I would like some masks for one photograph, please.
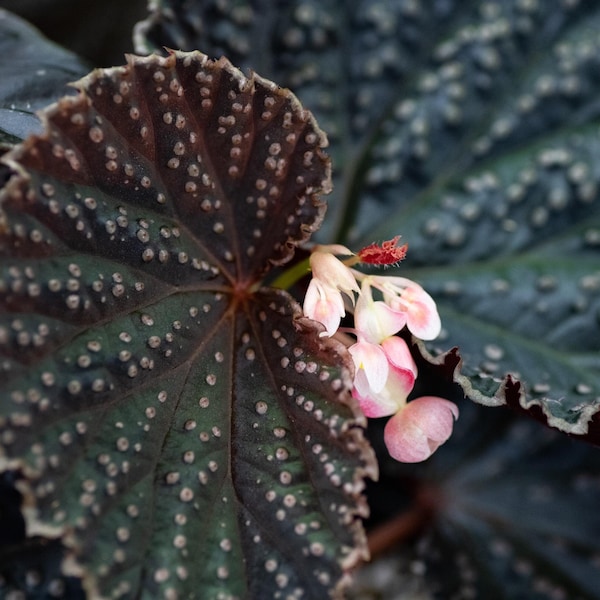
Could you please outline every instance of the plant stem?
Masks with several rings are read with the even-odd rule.
[[[368,539],[369,551],[372,559],[389,551],[395,547],[407,543],[407,540],[413,538],[424,530],[425,526],[431,521],[432,515],[432,511],[427,507],[415,504],[409,510],[398,515],[372,530],[368,535]]]
[[[275,288],[286,290],[288,290],[298,281],[310,272],[309,262],[309,258],[306,258],[280,274],[270,285]]]
[[[297,282],[310,272],[310,267],[309,265],[310,257],[308,257],[297,263],[279,275],[270,285],[275,288],[288,290]],[[357,256],[352,256],[341,261],[345,266],[351,267],[361,262]]]

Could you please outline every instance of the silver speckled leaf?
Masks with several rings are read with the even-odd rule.
[[[347,351],[334,342],[319,339],[315,323],[302,319],[300,309],[287,293],[259,287],[271,264],[283,264],[320,223],[325,206],[316,194],[329,190],[329,162],[322,149],[327,141],[312,117],[289,92],[254,74],[247,79],[225,59],[214,62],[201,53],[171,53],[168,57],[130,58],[124,67],[95,71],[77,84],[79,94],[64,98],[41,114],[46,132],[28,139],[9,154],[5,162],[16,171],[0,199],[0,467],[24,473],[30,522],[47,534],[61,535],[80,561],[86,588],[110,597],[265,598],[290,597],[323,598],[344,584],[346,573],[366,551],[359,519],[367,511],[361,495],[364,475],[377,473],[370,450],[362,436],[362,420],[351,401]]]
[[[163,52],[163,46],[192,50],[198,48],[215,58],[226,56],[240,67],[257,70],[291,89],[314,114],[329,137],[334,168],[335,187],[329,202],[332,209],[319,235],[327,241],[344,234],[350,225],[364,233],[383,212],[372,204],[356,219],[356,205],[364,200],[361,190],[368,157],[373,141],[374,128],[388,111],[400,92],[404,93],[411,82],[417,65],[428,62],[432,41],[454,24],[478,13],[478,4],[446,0],[439,2],[416,2],[412,0],[394,0],[383,2],[365,0],[349,3],[345,0],[290,0],[285,2],[246,0],[151,0],[149,17],[137,25],[134,38],[136,51],[140,53]]]
[[[446,335],[435,344],[441,350],[457,345],[464,363],[456,376],[471,399],[490,405],[506,403],[564,431],[600,444],[600,339],[600,201],[599,137],[600,111],[599,47],[600,5],[596,2],[542,0],[493,2],[460,1],[362,0],[349,4],[343,0],[276,2],[155,0],[148,19],[137,27],[137,47],[152,51],[167,43],[199,47],[211,55],[234,55],[238,63],[261,69],[292,89],[317,116],[330,137],[337,185],[330,204],[326,242],[343,241],[355,248],[401,234],[410,251],[397,273],[420,281],[435,296],[441,311]]]

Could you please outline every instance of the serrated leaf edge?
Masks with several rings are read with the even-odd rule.
[[[445,365],[449,360],[454,362],[452,381],[461,387],[466,397],[475,403],[490,407],[506,406],[537,420],[549,427],[570,435],[585,437],[590,431],[590,425],[595,416],[600,414],[600,405],[583,405],[576,422],[571,423],[551,413],[543,403],[544,398],[538,399],[528,397],[526,385],[512,373],[506,373],[502,379],[481,373],[478,375],[491,378],[499,385],[491,397],[476,389],[468,376],[462,373],[463,360],[459,352],[459,347],[455,347],[441,354],[435,355],[431,354],[422,341],[413,338],[413,345],[417,347],[421,357],[433,366]],[[513,401],[510,396],[517,397]]]
[[[341,335],[339,340],[334,337],[320,337],[319,333],[325,330],[322,324],[303,315],[301,307],[294,301],[295,307],[294,324],[297,329],[312,332],[319,348],[340,358],[342,366],[340,377],[344,385],[338,396],[338,401],[352,410],[353,419],[346,421],[341,431],[342,435],[347,436],[347,445],[360,451],[358,458],[364,466],[355,470],[353,480],[354,485],[352,490],[346,490],[350,498],[355,504],[355,508],[348,516],[351,522],[349,526],[354,540],[354,548],[339,562],[345,573],[332,590],[331,598],[343,600],[345,591],[352,583],[352,570],[370,558],[366,535],[360,519],[368,517],[369,509],[366,499],[362,493],[365,487],[364,480],[368,478],[376,482],[379,477],[379,466],[373,449],[368,442],[364,432],[368,422],[351,393],[354,371],[354,364]]]

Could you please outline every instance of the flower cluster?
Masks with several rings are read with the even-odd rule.
[[[397,237],[379,246],[370,245],[356,255],[342,245],[316,246],[310,258],[312,277],[306,295],[303,308],[305,315],[325,325],[321,336],[333,336],[337,331],[348,307],[354,312],[354,329],[344,329],[353,334],[357,341],[348,348],[355,365],[353,395],[358,401],[365,416],[373,418],[391,416],[385,427],[384,439],[390,455],[401,462],[417,462],[427,459],[450,435],[459,410],[454,403],[440,397],[426,396],[406,402],[417,377],[417,368],[406,342],[396,334],[405,327],[415,336],[424,340],[432,340],[440,334],[441,322],[434,300],[421,286],[409,279],[401,277],[365,274],[350,267],[361,262],[372,264],[395,264],[406,254],[406,246],[397,247]],[[343,261],[338,256],[350,257]]]

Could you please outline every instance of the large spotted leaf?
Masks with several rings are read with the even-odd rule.
[[[326,241],[344,234],[349,225],[358,226],[362,232],[373,223],[373,216],[382,217],[383,213],[371,205],[355,221],[357,204],[362,206],[361,182],[366,170],[361,158],[368,148],[379,122],[400,90],[405,91],[415,72],[415,66],[428,60],[431,40],[445,32],[448,26],[465,18],[455,8],[466,3],[455,0],[440,2],[416,2],[412,0],[395,0],[384,2],[369,0],[291,0],[287,2],[243,0],[224,2],[220,0],[153,0],[148,18],[137,25],[134,38],[136,50],[141,53],[162,52],[165,46],[186,49],[200,48],[212,57],[227,56],[236,64],[265,74],[294,91],[305,105],[315,114],[330,140],[335,186],[330,202],[332,209],[319,235]],[[471,6],[463,10],[467,17],[477,12],[477,7]]]
[[[320,223],[325,206],[316,195],[329,189],[329,162],[323,151],[325,136],[292,94],[255,75],[246,78],[225,59],[213,62],[200,53],[172,53],[166,58],[129,58],[125,67],[95,71],[77,84],[79,94],[64,98],[41,114],[45,133],[28,139],[9,154],[5,162],[16,172],[3,192],[0,208],[0,353],[0,467],[19,475],[31,531],[59,537],[83,568],[78,570],[89,593],[112,597],[267,598],[289,597],[322,598],[340,589],[348,569],[366,552],[359,518],[366,510],[360,495],[363,475],[376,473],[370,450],[362,438],[361,421],[349,396],[348,355],[342,346],[319,338],[315,323],[302,319],[299,308],[287,293],[259,287],[271,264],[283,264]]]
[[[438,301],[446,334],[437,344],[439,351],[458,345],[463,363],[455,375],[471,398],[488,405],[508,404],[562,430],[600,443],[600,365],[599,276],[600,220],[598,152],[600,143],[598,34],[600,10],[599,2],[537,0],[416,2],[412,0],[296,1],[287,3],[238,1],[233,3],[169,0],[155,1],[149,18],[136,29],[139,48],[155,49],[166,43],[196,44],[210,54],[228,53],[247,64],[260,65],[291,87],[317,115],[331,137],[339,185],[330,204],[336,238],[356,247],[400,234],[409,245],[408,257],[397,273],[420,280]]]

